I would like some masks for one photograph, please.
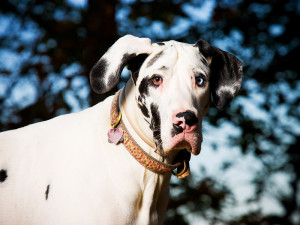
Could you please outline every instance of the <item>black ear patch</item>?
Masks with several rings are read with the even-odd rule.
[[[132,57],[127,63],[127,69],[131,71],[131,75],[134,83],[136,86],[136,80],[138,79],[139,71],[142,65],[148,56],[148,54],[141,54],[135,57]]]
[[[92,71],[90,73],[90,82],[91,86],[96,93],[101,93],[100,89],[101,90],[105,90],[107,88],[105,88],[106,86],[104,80],[104,76],[98,75],[101,74],[105,74],[107,71],[109,63],[108,62],[105,58],[101,58],[94,66],[92,69]]]
[[[108,83],[109,91],[118,84],[120,77],[122,71],[125,66],[130,61],[136,57],[136,55],[135,53],[131,54],[126,54],[128,53],[124,54],[121,60],[121,62],[116,71],[112,73],[109,77]]]
[[[90,81],[92,89],[97,93],[100,94],[106,93],[112,89],[118,84],[120,77],[122,71],[125,66],[128,65],[128,69],[132,71],[132,76],[135,83],[138,76],[139,69],[144,61],[148,55],[144,54],[136,55],[135,53],[131,54],[126,53],[122,57],[120,61],[116,66],[109,63],[109,62],[104,56],[95,64],[90,73]]]
[[[8,176],[7,175],[7,171],[3,169],[1,170],[0,171],[0,182],[4,182],[7,178]]]
[[[207,59],[211,59],[210,70],[210,87],[213,99],[215,103],[217,108],[224,109],[236,95],[239,90],[241,86],[242,76],[242,62],[234,56],[211,45],[203,40],[199,40],[195,45],[199,50],[202,55]]]

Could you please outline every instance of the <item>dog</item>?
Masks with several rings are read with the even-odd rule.
[[[10,131],[2,132],[0,136],[0,225],[57,225],[136,224],[162,224],[167,206],[169,191],[169,183],[172,173],[182,179],[189,174],[189,156],[200,154],[202,139],[202,121],[212,100],[218,109],[224,109],[235,96],[240,88],[242,79],[242,63],[236,57],[209,44],[201,39],[195,44],[189,44],[173,41],[154,43],[149,39],[127,35],[117,40],[95,65],[90,72],[91,89],[100,94],[108,92],[118,84],[122,70],[126,65],[132,76],[124,87],[117,93],[94,106],[80,112],[59,116],[53,119]],[[177,172],[172,171],[177,168]]]

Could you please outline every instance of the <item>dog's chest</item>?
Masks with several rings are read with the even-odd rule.
[[[18,137],[18,142],[23,144],[7,143],[1,151],[3,157],[0,160],[0,166],[5,168],[7,175],[6,180],[0,184],[0,224],[30,224],[35,225],[43,224],[47,225],[74,224],[150,224],[151,218],[157,218],[157,211],[152,199],[155,194],[155,183],[151,186],[144,186],[144,180],[145,168],[138,163],[121,144],[116,145],[107,141],[107,131],[110,127],[109,112],[111,100],[77,115],[67,116],[26,128],[26,133],[21,130],[14,132],[13,136]],[[59,124],[61,129],[53,129]]]

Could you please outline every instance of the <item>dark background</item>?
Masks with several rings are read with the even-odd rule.
[[[237,187],[230,184],[220,176],[208,173],[204,166],[199,165],[199,172],[192,171],[195,175],[181,181],[172,180],[171,198],[165,224],[237,224],[279,224],[283,225],[300,224],[300,83],[299,79],[300,65],[299,49],[300,43],[300,1],[294,0],[231,0],[212,1],[208,0],[189,1],[183,0],[128,0],[124,1],[108,0],[0,0],[0,131],[14,129],[28,124],[48,119],[61,114],[80,110],[103,100],[107,95],[97,95],[90,90],[88,75],[91,68],[98,59],[118,37],[128,33],[151,38],[153,42],[171,39],[195,44],[198,39],[203,39],[218,47],[234,54],[244,62],[243,87],[238,96],[226,111],[219,111],[212,106],[206,119],[208,129],[223,129],[226,134],[226,144],[221,144],[212,137],[207,151],[217,155],[221,152],[230,156],[234,148],[240,153],[239,157],[221,161],[216,166],[212,160],[211,165],[218,168],[222,176],[237,169],[235,165],[250,157],[259,165],[257,169],[246,171],[252,175],[247,184],[252,191],[246,195],[243,203],[237,200]],[[229,176],[233,181],[239,177]]]

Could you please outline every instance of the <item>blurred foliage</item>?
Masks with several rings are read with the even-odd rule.
[[[185,217],[190,214],[194,214],[203,219],[212,223],[222,222],[223,220],[220,215],[223,208],[232,205],[234,201],[234,197],[228,188],[210,177],[205,176],[207,177],[203,177],[199,180],[192,179],[191,177],[185,179],[179,182],[173,182],[171,185],[171,189],[173,193],[172,197],[169,202],[167,215],[165,225],[178,224],[189,224]]]
[[[88,90],[78,95],[78,89],[84,88],[77,85],[80,81],[87,83],[87,74],[102,53],[110,47],[118,37],[115,19],[115,1],[110,0],[104,1],[89,1],[86,7],[75,7],[69,2],[59,0],[55,1],[37,0],[20,1],[16,0],[5,0],[0,2],[1,22],[1,30],[0,43],[2,51],[1,57],[8,57],[9,65],[5,65],[3,60],[0,66],[1,82],[0,104],[1,108],[1,119],[0,129],[4,130],[19,127],[34,122],[45,120],[57,115],[70,111],[71,107],[66,98],[71,98],[79,104],[79,108],[86,107],[87,95],[90,95],[90,104],[94,104],[106,97],[97,95],[89,91],[89,87],[85,85]],[[33,89],[34,93],[28,96],[17,91],[16,86],[19,90],[24,86]]]
[[[226,185],[216,179],[205,175],[177,182],[172,182],[172,193],[166,220],[166,224],[189,224],[188,216],[192,215],[206,221],[210,224],[272,224],[293,225],[300,224],[300,153],[300,83],[299,79],[300,65],[299,61],[300,33],[299,25],[300,5],[299,0],[251,0],[216,1],[204,0],[157,0],[126,0],[121,1],[103,0],[88,0],[84,5],[76,5],[74,1],[50,0],[0,0],[0,102],[0,131],[19,127],[35,122],[48,119],[60,114],[81,109],[104,99],[107,95],[99,96],[90,91],[88,83],[88,73],[92,66],[98,59],[119,36],[127,33],[150,37],[153,41],[174,40],[194,43],[199,39],[204,39],[213,44],[238,56],[244,62],[244,76],[243,87],[239,95],[227,110],[221,111],[211,108],[207,117],[209,124],[218,127],[225,123],[231,123],[239,132],[229,137],[230,145],[239,147],[241,154],[254,156],[261,165],[261,169],[257,171],[252,182],[255,188],[255,193],[247,202],[260,204],[266,194],[275,199],[282,209],[282,213],[265,214],[259,207],[239,215],[224,215],[227,209],[235,205],[235,196]],[[282,175],[286,176],[284,187],[275,178]],[[234,159],[224,164],[224,171],[234,163]]]

